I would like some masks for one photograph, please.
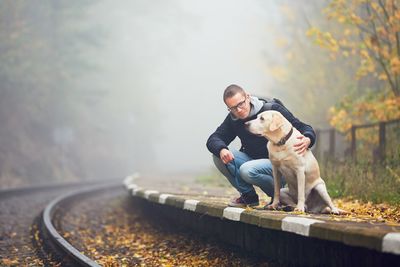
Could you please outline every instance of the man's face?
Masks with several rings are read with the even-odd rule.
[[[251,108],[250,102],[249,95],[240,93],[238,93],[233,96],[225,100],[226,106],[227,104],[228,109],[235,117],[239,119],[243,119],[247,118],[250,112],[250,108]]]

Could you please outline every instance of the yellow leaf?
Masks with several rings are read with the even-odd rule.
[[[379,80],[387,80],[387,75],[385,73],[381,73],[378,77]]]
[[[400,61],[398,57],[395,57],[391,59],[390,64],[392,70],[394,74],[400,74]]]
[[[364,50],[360,50],[360,55],[365,58],[369,57],[368,51],[363,49]]]
[[[346,21],[346,17],[342,15],[338,17],[338,21],[341,23],[344,23]]]

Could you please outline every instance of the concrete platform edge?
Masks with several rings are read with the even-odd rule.
[[[200,214],[203,216],[209,216],[224,220],[228,220],[242,223],[270,230],[285,232],[310,238],[314,238],[326,241],[336,242],[346,246],[357,247],[375,251],[386,254],[391,254],[399,260],[400,250],[400,232],[393,232],[373,229],[369,230],[352,225],[353,226],[343,227],[339,225],[316,219],[294,215],[287,215],[280,212],[250,210],[239,208],[233,208],[222,205],[194,199],[172,194],[167,194],[154,190],[144,189],[133,183],[125,180],[124,184],[129,193],[134,197],[140,198],[150,202],[168,206]]]

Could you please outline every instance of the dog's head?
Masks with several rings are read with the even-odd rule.
[[[265,111],[259,114],[258,115],[256,119],[249,121],[245,123],[246,128],[252,133],[258,135],[266,137],[270,136],[273,133],[282,127],[284,123],[284,118],[282,114],[278,112],[273,110],[268,110],[270,111]]]

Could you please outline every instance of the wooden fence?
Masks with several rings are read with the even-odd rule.
[[[363,129],[374,128],[378,128],[377,134],[378,140],[377,144],[371,149],[369,151],[372,157],[372,162],[383,162],[386,158],[387,154],[388,136],[388,132],[387,128],[393,126],[395,127],[391,129],[390,144],[394,146],[392,149],[399,150],[400,148],[400,119],[388,121],[361,125],[353,125],[349,131],[345,133],[340,133],[333,129],[316,129],[317,142],[313,150],[319,160],[334,159],[339,159],[350,158],[356,161],[358,160],[357,156],[358,152],[357,146],[360,146],[361,140],[357,138],[357,131],[361,131]],[[344,136],[349,135],[350,140]],[[341,146],[341,150],[337,148]],[[400,155],[400,151],[396,151],[398,152]]]

